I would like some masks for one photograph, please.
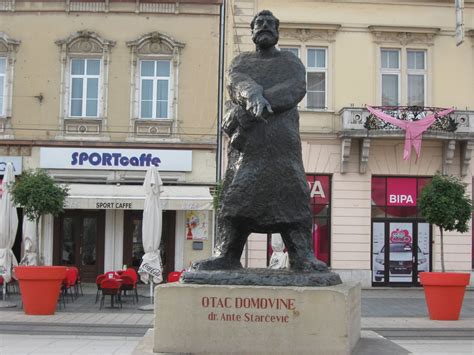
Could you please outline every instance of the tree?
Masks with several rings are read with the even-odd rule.
[[[22,174],[21,178],[16,180],[12,187],[11,192],[12,198],[15,203],[22,208],[24,213],[28,219],[36,222],[36,245],[38,245],[39,237],[39,222],[42,215],[49,214],[56,216],[64,210],[65,200],[68,195],[69,188],[59,184],[43,170],[39,169],[35,171],[27,171]]]
[[[437,173],[432,180],[423,190],[418,201],[422,216],[426,218],[428,222],[439,227],[440,233],[441,261],[442,272],[445,272],[443,230],[450,231],[456,230],[461,233],[468,231],[468,222],[471,217],[471,210],[472,206],[470,198],[465,194],[467,185],[458,178],[453,176],[444,176]]]

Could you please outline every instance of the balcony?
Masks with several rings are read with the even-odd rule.
[[[339,111],[342,122],[342,128],[339,134],[342,143],[341,173],[346,172],[349,158],[351,145],[356,141],[360,149],[359,173],[366,173],[370,149],[370,143],[372,139],[396,138],[405,139],[405,130],[377,117],[365,108],[361,107],[345,107]],[[461,149],[461,176],[467,175],[471,157],[471,153],[474,146],[474,111],[456,110],[448,115],[437,117],[434,122],[423,134],[423,139],[442,140],[444,145],[443,160],[443,173],[447,173],[453,160],[456,144],[458,142]],[[427,116],[442,111],[438,108],[428,107],[400,107],[379,107],[378,109],[399,120],[415,122],[421,120]]]

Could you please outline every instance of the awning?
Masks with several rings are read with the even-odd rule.
[[[115,185],[93,184],[68,184],[69,190],[69,195],[66,200],[66,209],[125,209],[142,210],[144,207],[145,193],[142,185]],[[163,210],[213,210],[212,197],[209,191],[209,187],[203,186],[164,186],[164,191],[160,194]]]

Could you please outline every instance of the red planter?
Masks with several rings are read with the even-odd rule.
[[[60,266],[17,266],[15,269],[15,274],[19,282],[24,311],[28,315],[54,315],[56,306],[60,292],[62,282],[66,275],[66,267]]]
[[[420,278],[420,283],[423,285],[429,314],[431,320],[458,320],[460,314],[466,286],[469,284],[470,277],[470,273],[428,272],[423,272],[419,274]]]

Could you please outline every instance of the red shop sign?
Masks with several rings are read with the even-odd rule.
[[[416,182],[416,178],[387,178],[387,193],[386,198],[387,206],[416,206],[417,194]]]
[[[320,204],[329,204],[330,198],[330,193],[329,184],[330,178],[329,176],[307,175],[306,177],[310,190],[310,196],[313,203]]]

